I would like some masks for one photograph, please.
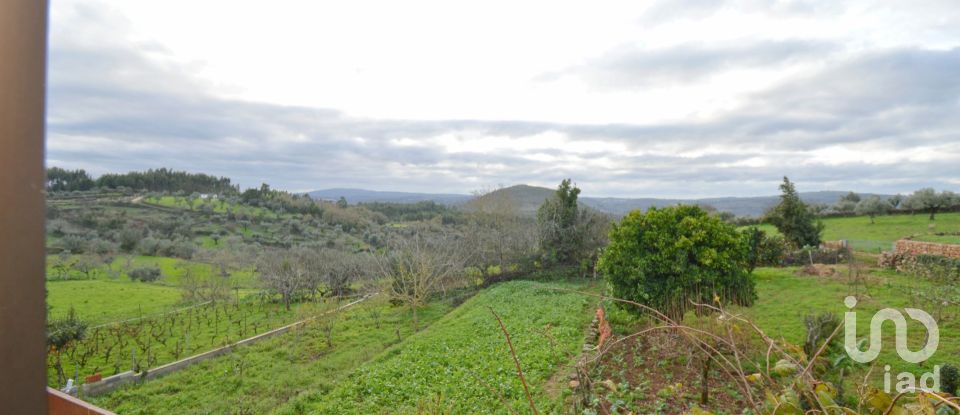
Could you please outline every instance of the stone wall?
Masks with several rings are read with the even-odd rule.
[[[937,255],[954,258],[960,258],[960,245],[956,244],[945,244],[928,242],[924,242],[905,239],[896,240],[894,249],[896,253],[908,256],[914,256],[926,254],[931,255]]]
[[[821,249],[831,249],[835,250],[846,249],[848,245],[848,240],[834,240],[832,241],[822,241],[820,245]]]

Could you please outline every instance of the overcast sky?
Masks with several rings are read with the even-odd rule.
[[[672,0],[659,2],[403,1],[53,0],[51,10],[47,164],[87,170],[94,174],[164,167],[228,176],[246,188],[264,182],[292,191],[345,187],[407,191],[465,193],[481,188],[521,183],[550,186],[569,176],[590,196],[655,197],[745,196],[775,194],[781,177],[788,174],[801,190],[847,190],[893,193],[928,187],[960,189],[960,8],[956,1],[886,0],[873,2]]]

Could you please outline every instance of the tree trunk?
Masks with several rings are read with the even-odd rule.
[[[419,331],[419,324],[418,319],[417,308],[415,305],[411,307],[412,309],[412,314],[413,320],[414,332]]]
[[[701,405],[707,405],[709,400],[709,376],[711,364],[712,360],[710,355],[707,355],[703,364],[702,370],[701,389],[701,394],[700,401]]]
[[[934,222],[935,218],[936,209],[931,209],[930,211],[929,220]]]

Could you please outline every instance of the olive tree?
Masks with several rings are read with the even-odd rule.
[[[738,233],[734,227],[709,214],[697,206],[681,205],[662,209],[652,208],[645,213],[634,209],[610,230],[610,242],[599,259],[599,268],[611,286],[613,296],[643,304],[657,310],[675,320],[681,320],[692,302],[701,304],[732,303],[745,306],[751,306],[756,298],[754,283],[749,274],[749,250],[747,238]],[[638,307],[626,307],[631,311],[641,313]]]
[[[892,207],[894,209],[898,209],[903,201],[904,201],[904,197],[903,195],[898,193],[888,198],[887,200]]]
[[[866,215],[870,217],[871,224],[875,223],[875,216],[877,215],[889,213],[893,206],[887,201],[882,199],[878,196],[875,195],[861,200],[856,207],[856,213],[859,215]]]
[[[906,200],[911,208],[925,210],[929,212],[929,220],[935,220],[935,214],[941,210],[955,206],[960,203],[960,196],[953,192],[949,191],[943,191],[939,193],[933,188],[925,188],[914,191]]]

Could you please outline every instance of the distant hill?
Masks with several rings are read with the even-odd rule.
[[[462,203],[470,199],[471,195],[451,194],[415,193],[407,192],[379,191],[351,188],[334,188],[312,191],[307,193],[311,198],[337,201],[342,196],[350,203],[384,202],[391,203],[413,203],[430,200],[444,204],[453,205]]]
[[[751,197],[729,197],[690,199],[580,197],[581,203],[597,210],[619,216],[635,209],[646,209],[652,206],[662,207],[681,203],[692,204],[710,205],[721,211],[731,212],[739,216],[758,216],[778,202],[779,195]],[[470,199],[471,195],[416,193],[375,191],[360,189],[327,189],[307,193],[312,197],[332,200],[336,200],[343,196],[351,203],[376,202],[412,203],[427,200],[450,205],[460,204]],[[525,185],[517,185],[496,190],[496,192],[504,192],[517,202],[522,213],[533,214],[544,201],[554,193],[555,189]],[[801,198],[808,203],[820,203],[832,205],[849,191],[818,191],[801,193]],[[864,198],[872,194],[859,194]],[[885,198],[890,195],[877,195]]]
[[[547,198],[551,197],[555,193],[555,189],[525,185],[516,185],[492,191],[491,194],[505,194],[517,204],[521,213],[526,214],[534,214]]]

